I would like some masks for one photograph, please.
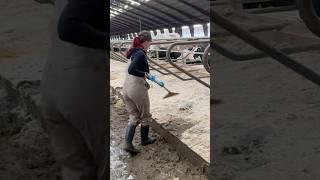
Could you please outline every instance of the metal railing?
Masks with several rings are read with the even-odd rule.
[[[315,7],[314,4],[313,0],[297,0],[298,6],[299,14],[301,18],[304,22],[310,31],[312,32],[319,37],[320,37],[320,20],[316,12],[315,8],[320,8],[320,7]]]
[[[318,74],[312,70],[298,62],[297,62],[282,52],[282,51],[275,48],[269,45],[263,41],[256,37],[246,30],[238,26],[227,19],[223,17],[219,14],[213,11],[212,13],[211,20],[215,23],[222,27],[254,47],[259,50],[271,57],[272,57],[277,61],[288,68],[292,70],[298,74],[304,77],[310,81],[320,86],[320,78],[319,74]]]
[[[199,81],[200,78],[205,78],[208,76],[204,77],[197,77],[193,75],[190,76],[190,73],[182,68],[176,65],[177,64],[171,65],[170,60],[172,63],[172,59],[167,59],[169,63],[172,67],[177,69],[183,73],[190,77],[191,78],[184,78],[180,76],[176,73],[172,71],[167,67],[159,63],[155,60],[147,56],[148,60],[151,64],[156,66],[158,67],[162,70],[167,72],[168,73],[163,73],[161,74],[168,75],[172,75],[179,79],[180,80],[184,81],[193,80],[193,79]],[[194,40],[194,38],[190,38],[192,39],[188,39],[188,41],[178,40],[179,41],[174,40],[156,41],[152,42],[151,45],[163,45],[168,43],[169,47],[173,44],[178,43],[182,43],[179,45],[198,44],[209,43],[211,39],[207,38],[201,38],[206,40]],[[130,41],[123,41],[119,42],[120,41],[113,43],[111,47],[113,51],[115,47],[119,49],[119,54],[120,54],[125,57],[125,55],[121,50],[125,44],[129,44],[132,42]],[[183,51],[172,51],[172,47],[169,53],[169,50],[159,50],[155,49],[150,51],[155,51],[158,53],[159,51],[163,51],[167,52],[166,57],[170,56],[171,52],[178,52],[183,53]],[[205,52],[192,52],[192,54],[198,54],[205,55]],[[205,83],[208,88],[209,84]],[[159,69],[153,68],[153,70],[157,70]],[[203,61],[205,61],[204,59],[203,57]],[[204,82],[202,81],[200,80],[200,82]]]
[[[172,48],[178,45],[184,45],[206,43],[210,43],[210,40],[201,40],[199,41],[190,41],[180,42],[176,42],[170,45],[167,52],[167,58],[169,63],[176,68],[190,77],[207,87],[210,88],[210,84],[207,83],[203,81],[202,80],[191,73],[180,67],[175,64],[172,60],[170,55]]]
[[[216,42],[212,42],[212,48],[219,53],[228,58],[234,61],[245,61],[257,59],[262,58],[269,57],[269,55],[263,52],[259,52],[244,54],[238,54],[234,53],[226,48],[220,45]],[[315,50],[319,50],[320,48],[320,43],[316,44],[310,44],[308,45],[291,47],[281,48],[280,51],[287,54],[291,54],[296,53],[310,51]]]

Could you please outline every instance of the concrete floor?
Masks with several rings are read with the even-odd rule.
[[[223,102],[213,107],[213,117],[214,121],[213,136],[214,144],[213,149],[215,169],[215,179],[253,180],[257,179],[270,180],[277,179],[314,180],[319,178],[318,166],[320,161],[319,150],[320,145],[319,120],[319,87],[279,63],[271,58],[264,58],[241,62],[234,62],[216,53],[214,64],[215,78],[215,97]],[[297,12],[265,14],[265,16],[290,20],[290,25],[281,31],[288,33],[306,36],[305,40],[294,43],[295,39],[288,39],[268,33],[256,33],[255,35],[277,48],[315,41],[319,42],[318,38],[314,37],[297,18]],[[292,58],[318,73],[320,72],[320,54],[318,50],[308,52],[292,54]],[[220,38],[220,43],[237,53],[252,52],[254,49],[236,38],[232,37]]]
[[[191,149],[203,158],[205,161],[210,162],[210,89],[194,80],[182,81],[171,75],[162,75],[157,72],[151,72],[157,75],[158,78],[165,81],[165,84],[168,89],[181,94],[165,99],[162,98],[168,93],[164,89],[155,84],[150,82],[151,86],[149,93],[151,104],[151,112],[158,123],[184,143]],[[127,64],[112,60],[110,61],[111,77],[110,83],[113,88],[122,87],[125,71]],[[201,76],[207,74],[202,65],[196,65],[191,67],[193,69],[198,69],[202,72],[192,71]],[[210,77],[202,78],[205,82],[209,83]],[[183,78],[187,78],[184,74]]]

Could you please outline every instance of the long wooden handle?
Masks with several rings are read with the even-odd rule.
[[[170,93],[172,91],[168,90],[164,85],[163,87],[164,89]]]

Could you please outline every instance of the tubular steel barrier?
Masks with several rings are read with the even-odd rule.
[[[176,65],[172,60],[170,55],[171,51],[172,50],[174,46],[180,45],[197,44],[210,43],[210,40],[201,40],[199,41],[192,41],[178,42],[171,44],[168,49],[167,56],[168,61],[171,65],[175,67],[179,70],[195,80],[209,88],[210,88],[210,85],[207,83],[203,81],[199,78],[195,76],[191,73],[190,73],[182,68]]]
[[[315,7],[313,0],[297,0],[299,14],[301,18],[309,29],[312,32],[319,37],[320,37],[320,20],[316,12],[316,9],[314,8],[320,8],[320,7]]]
[[[288,68],[292,69],[293,71],[309,80],[314,83],[320,86],[320,75],[315,72],[301,64],[295,61],[279,50],[271,46],[259,39],[254,36],[249,32],[239,27],[227,19],[223,17],[214,11],[210,13],[212,13],[211,20],[215,23],[229,31],[233,34],[259,50],[272,57],[277,61],[282,64]]]

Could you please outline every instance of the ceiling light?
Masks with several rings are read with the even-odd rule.
[[[140,3],[133,0],[128,0],[126,1],[130,2],[131,5],[140,5]]]
[[[202,27],[202,25],[200,24],[197,24],[193,25],[193,27]]]

